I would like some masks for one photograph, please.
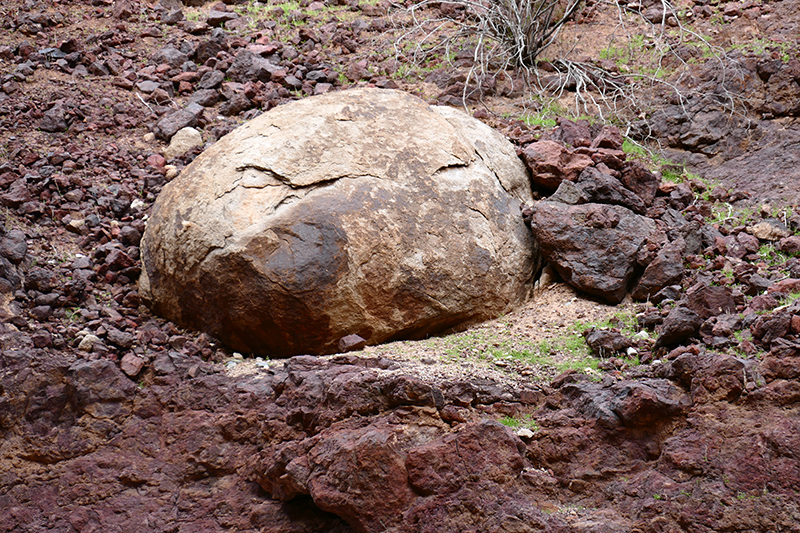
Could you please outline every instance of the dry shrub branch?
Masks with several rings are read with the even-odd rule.
[[[570,48],[559,41],[563,29],[585,8],[586,0],[451,0],[445,4],[437,0],[423,0],[400,11],[397,21],[406,28],[394,44],[399,58],[421,65],[437,54],[452,60],[458,51],[472,50],[472,58],[463,93],[463,99],[483,99],[483,82],[500,71],[508,72],[525,82],[531,98],[541,103],[574,96],[573,111],[577,114],[623,117],[634,120],[652,112],[660,105],[657,101],[643,101],[644,88],[660,87],[661,101],[684,105],[693,94],[712,94],[732,115],[736,113],[742,97],[735,89],[741,77],[740,71],[724,50],[690,28],[691,11],[679,11],[669,0],[658,0],[647,5],[619,0],[597,4],[617,9],[619,21],[606,50],[611,50],[611,57],[577,58]],[[615,46],[624,47],[634,57],[634,68],[618,68],[614,63]],[[695,75],[701,62],[707,74],[701,82]]]

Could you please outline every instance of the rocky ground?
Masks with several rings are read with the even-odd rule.
[[[138,246],[151,204],[162,187],[205,147],[249,117],[287,101],[356,85],[406,89],[432,102],[461,105],[473,54],[467,47],[417,63],[396,39],[412,27],[400,5],[370,1],[227,5],[137,1],[47,2],[9,0],[0,5],[0,427],[0,530],[11,531],[799,531],[800,475],[800,342],[800,218],[797,212],[800,96],[797,1],[683,3],[663,28],[690,29],[727,53],[724,58],[679,40],[669,62],[689,69],[681,82],[686,101],[644,85],[640,107],[620,113],[614,128],[576,117],[574,86],[555,104],[542,105],[511,72],[482,80],[483,96],[466,100],[470,112],[508,135],[537,176],[569,174],[575,161],[621,179],[646,167],[651,193],[636,191],[640,200],[604,195],[595,182],[579,181],[576,199],[626,205],[659,229],[660,240],[648,243],[633,261],[635,301],[597,288],[576,292],[549,269],[528,306],[490,323],[419,342],[393,343],[346,355],[276,361],[240,358],[210,337],[164,322],[141,305],[135,282],[141,269]],[[623,75],[654,49],[608,44],[618,20],[617,6],[589,1],[574,25],[565,28],[565,50]],[[444,2],[427,13],[464,21],[464,11]],[[174,134],[189,125],[201,133],[179,147]],[[663,148],[669,161],[636,148],[630,141]],[[539,182],[539,197],[550,196],[555,186]]]

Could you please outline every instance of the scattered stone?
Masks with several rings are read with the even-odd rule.
[[[680,283],[684,271],[683,260],[686,246],[684,239],[680,238],[663,246],[653,261],[648,264],[642,276],[631,294],[634,300],[643,301],[651,299],[662,290]],[[670,295],[673,299],[679,295]],[[660,295],[663,302],[663,297],[668,295]]]
[[[655,348],[673,346],[697,335],[704,321],[702,317],[686,307],[678,306],[671,310],[661,325],[657,330],[659,334],[655,344]]]
[[[625,163],[622,169],[620,180],[625,187],[637,194],[647,208],[652,205],[658,191],[661,177],[651,172],[640,163],[636,161],[631,161]]]
[[[622,149],[623,141],[622,135],[617,127],[609,125],[603,125],[601,130],[592,142],[590,148],[606,148],[616,150]]]
[[[227,77],[236,82],[245,83],[257,80],[264,82],[269,82],[273,74],[281,70],[279,66],[266,59],[259,56],[245,49],[237,54],[231,66],[225,73]]]
[[[161,21],[166,24],[170,25],[174,25],[184,20],[184,12],[180,9],[175,9],[168,12],[161,17]]]
[[[130,0],[115,0],[113,4],[112,16],[117,19],[126,20],[130,18],[133,14],[133,7]]]
[[[159,50],[151,56],[150,60],[156,64],[166,64],[173,68],[181,68],[181,66],[189,60],[188,55],[171,46],[167,46]]]
[[[728,286],[715,286],[704,283],[698,283],[687,290],[685,303],[686,307],[704,319],[724,313],[730,313],[736,310],[736,304],[733,298],[732,289]]]
[[[39,348],[45,348],[50,346],[53,344],[53,340],[52,336],[50,332],[44,329],[42,329],[34,333],[31,337],[34,347]]]
[[[774,283],[769,287],[768,292],[770,294],[793,294],[800,293],[800,279],[796,278],[788,278]]]
[[[156,135],[167,142],[180,130],[187,127],[195,126],[203,115],[203,107],[194,103],[189,103],[186,108],[177,111],[165,116],[156,125],[155,130]]]
[[[638,214],[645,214],[646,206],[639,196],[627,189],[615,178],[600,171],[595,167],[587,167],[579,176],[575,183],[576,188],[580,191],[581,200],[577,203],[596,203],[618,205],[625,207]]]
[[[202,89],[193,93],[189,100],[190,103],[194,103],[204,107],[210,107],[216,104],[220,98],[218,91],[213,89]]]
[[[746,288],[744,293],[749,296],[755,296],[761,294],[768,289],[774,282],[771,281],[757,274],[751,274],[744,282]]]
[[[776,241],[790,236],[791,232],[779,221],[775,219],[767,219],[747,228],[748,232],[760,240],[769,241]]]
[[[583,332],[583,335],[592,352],[603,358],[609,357],[615,354],[624,352],[635,344],[631,339],[624,336],[618,332],[608,330],[592,328]]]
[[[120,369],[127,375],[132,378],[138,375],[144,366],[145,364],[145,360],[138,356],[128,352],[122,359],[120,363]]]
[[[136,83],[136,88],[143,93],[150,94],[159,89],[160,85],[158,82],[150,80],[141,80]]]
[[[216,89],[220,87],[225,79],[225,74],[218,70],[210,70],[201,77],[196,86],[199,90]]]
[[[43,322],[47,320],[51,316],[53,309],[48,305],[40,305],[35,307],[30,310],[30,314],[38,321]]]
[[[100,338],[95,335],[91,334],[86,334],[79,343],[77,347],[80,351],[87,352],[92,352],[96,344],[100,342]]]
[[[781,239],[778,246],[779,250],[785,253],[796,256],[800,254],[800,236],[795,235],[784,238]]]
[[[54,133],[67,131],[68,125],[66,117],[66,111],[62,103],[55,103],[43,116],[40,122],[40,128],[44,131]]]
[[[24,258],[27,252],[27,236],[23,231],[14,229],[0,236],[0,256],[6,258],[13,264],[19,264]]]
[[[691,400],[679,387],[667,380],[653,379],[647,379],[635,382],[617,384],[613,387],[617,391],[611,403],[611,409],[620,419],[623,425],[630,427],[650,427],[654,424],[671,418],[684,413],[691,405]]]
[[[775,340],[784,337],[790,330],[792,318],[791,314],[785,311],[781,311],[765,316],[759,317],[750,328],[753,337],[768,346]]]
[[[338,344],[338,350],[342,353],[361,350],[367,345],[367,341],[355,333],[341,338]]]
[[[236,12],[230,11],[221,11],[212,9],[212,10],[208,12],[206,23],[210,26],[216,27],[220,27],[224,25],[228,22],[239,18],[239,16]]]
[[[243,93],[236,93],[228,100],[220,106],[220,113],[224,116],[234,116],[238,115],[254,106],[254,103]]]
[[[203,146],[203,141],[201,133],[195,129],[188,126],[177,131],[170,141],[169,145],[163,152],[164,158],[168,160],[181,156],[190,150],[194,148]]]
[[[115,328],[111,328],[106,332],[106,337],[109,342],[123,349],[127,349],[132,347],[135,340],[135,336],[129,333],[121,331]]]

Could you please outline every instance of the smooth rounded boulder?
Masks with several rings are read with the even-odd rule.
[[[520,202],[532,202],[527,172],[508,141],[492,129],[458,110],[431,106],[405,92],[359,88],[304,99],[273,109],[236,129],[196,158],[176,179],[166,185],[154,205],[141,246],[143,269],[139,291],[156,313],[179,324],[208,332],[236,350],[274,357],[334,353],[341,337],[357,334],[371,344],[400,339],[421,338],[457,325],[497,317],[528,297],[539,260],[537,248],[520,214]]]

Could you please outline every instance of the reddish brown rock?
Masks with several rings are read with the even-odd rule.
[[[580,193],[580,203],[596,203],[618,205],[625,207],[638,214],[644,214],[646,210],[644,203],[636,194],[626,188],[614,177],[600,171],[594,167],[588,167],[581,173],[576,181],[575,186]]]
[[[651,206],[654,200],[660,184],[660,177],[651,172],[643,165],[637,161],[628,161],[622,167],[620,180],[625,187],[638,195],[647,207]]]
[[[338,348],[340,352],[346,352],[360,350],[364,348],[367,344],[367,341],[358,335],[352,334],[341,338],[338,343]]]
[[[764,294],[753,297],[747,308],[753,312],[758,313],[771,310],[778,306],[779,302],[772,294]]]
[[[764,344],[768,345],[774,340],[785,336],[790,330],[792,316],[787,311],[779,311],[769,315],[759,317],[751,327],[750,329],[755,339],[761,340]]]
[[[430,438],[435,426],[425,429],[417,426],[389,422],[374,424],[362,429],[332,430],[327,438],[324,434],[308,453],[308,492],[320,508],[337,514],[360,531],[379,531],[402,523],[403,513],[417,497],[409,485],[405,462],[404,448]]]
[[[647,300],[666,287],[677,284],[682,280],[684,269],[683,263],[686,245],[684,239],[680,238],[661,248],[654,260],[648,264],[642,276],[632,292],[632,298],[641,301]]]
[[[615,394],[610,407],[625,426],[651,426],[655,423],[668,419],[685,412],[691,404],[690,400],[682,390],[667,380],[645,380],[634,383],[623,383],[615,385]]]
[[[589,121],[583,120],[571,121],[560,116],[557,120],[558,125],[557,134],[559,139],[563,142],[573,147],[587,147],[591,145],[592,137]]]
[[[574,153],[561,144],[554,141],[544,140],[529,144],[524,150],[521,156],[531,173],[531,180],[533,184],[548,190],[555,190],[562,180],[575,181],[583,170],[593,164],[590,157]]]
[[[785,294],[796,293],[800,293],[800,279],[791,278],[782,280],[771,285],[768,290],[768,294],[774,294],[778,293]]]
[[[599,133],[592,141],[591,148],[604,148],[618,150],[622,148],[623,140],[621,133],[617,127],[609,125],[604,125]]]
[[[703,318],[693,311],[683,306],[677,306],[671,310],[661,325],[656,329],[659,334],[655,346],[658,347],[666,347],[675,345],[697,335],[703,322]]]
[[[141,371],[145,364],[145,360],[131,353],[127,353],[122,359],[120,363],[120,369],[130,377],[134,377]]]
[[[125,20],[129,19],[133,13],[133,7],[130,0],[116,0],[113,7],[112,14],[113,17],[118,19]]]
[[[733,298],[732,289],[726,286],[716,286],[703,283],[699,283],[687,289],[686,296],[686,307],[704,319],[724,313],[730,313],[736,310],[736,305]]]
[[[583,332],[584,339],[591,350],[600,358],[605,358],[623,352],[635,344],[633,340],[624,336],[617,331],[598,329],[593,328]]]
[[[794,255],[800,255],[800,236],[794,235],[781,239],[779,242],[778,248],[783,252]]]
[[[797,334],[800,333],[800,315],[793,315],[791,319],[790,330],[793,334]]]
[[[450,434],[437,441],[408,450],[405,463],[408,474],[408,481],[417,492],[423,495],[441,495],[456,491],[463,486],[465,480],[479,480],[503,485],[514,481],[522,471],[524,464],[523,457],[524,445],[503,426],[495,422],[484,422],[466,426],[456,433]]]

